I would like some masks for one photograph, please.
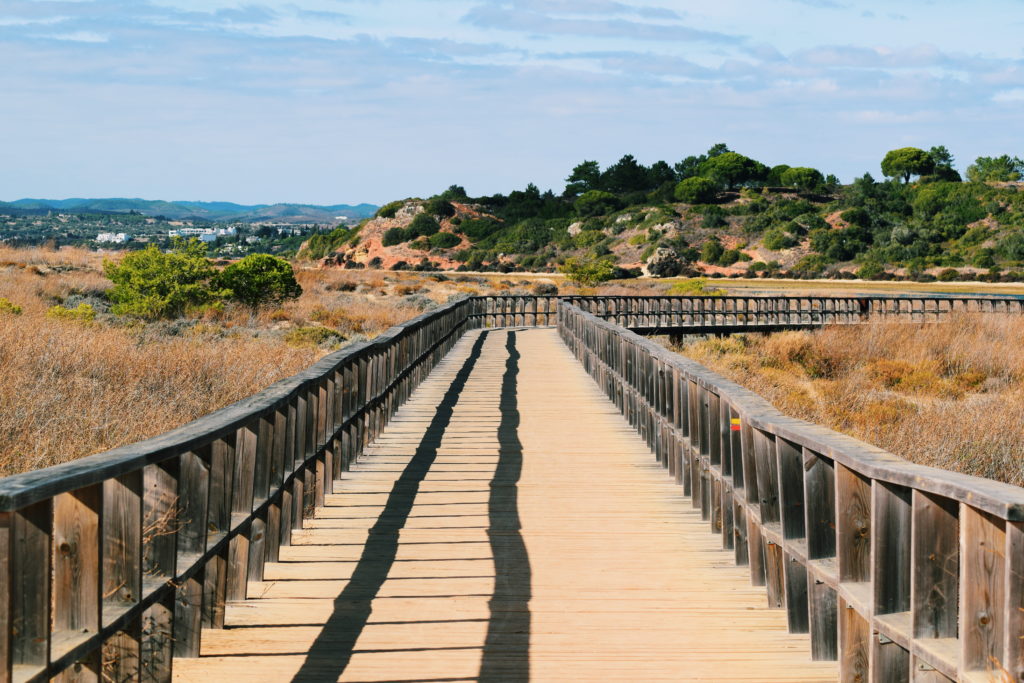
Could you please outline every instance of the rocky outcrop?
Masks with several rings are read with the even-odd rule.
[[[642,271],[645,276],[652,277],[673,277],[682,273],[686,264],[673,249],[663,247],[655,250],[644,265]]]

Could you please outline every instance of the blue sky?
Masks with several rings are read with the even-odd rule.
[[[23,197],[118,196],[251,202],[379,203],[401,196],[427,196],[459,182],[473,195],[506,191],[531,183],[560,190],[571,167],[587,158],[607,164],[630,152],[646,163],[661,159],[673,162],[721,141],[768,164],[812,165],[847,180],[868,170],[879,177],[878,160],[891,147],[947,145],[963,168],[978,155],[1024,154],[1020,125],[1024,122],[1024,3],[1020,0],[961,1],[719,0],[712,2],[635,2],[624,0],[293,0],[285,3],[231,2],[223,0],[4,0],[0,5],[0,200]]]

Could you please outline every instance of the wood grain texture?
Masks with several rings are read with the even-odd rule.
[[[518,358],[514,395],[509,390],[508,332],[490,332],[444,428],[438,427],[438,407],[477,338],[466,337],[401,410],[304,529],[293,532],[293,545],[280,548],[280,562],[266,564],[263,582],[250,584],[250,601],[228,604],[226,630],[204,632],[200,659],[175,661],[176,680],[478,680],[482,670],[503,672],[496,680],[721,680],[834,681],[836,664],[810,661],[808,637],[788,634],[785,613],[766,609],[763,590],[749,585],[747,569],[737,567],[639,438],[550,331],[515,331]],[[430,468],[417,474],[415,493],[403,482],[426,448],[434,454]],[[366,540],[373,535],[375,548],[389,538],[398,513],[403,515],[385,555],[363,556]],[[576,419],[564,420],[564,406],[573,405]]]

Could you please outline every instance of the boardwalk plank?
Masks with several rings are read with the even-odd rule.
[[[647,446],[606,399],[551,330],[498,330],[467,335],[422,385],[369,450],[335,486],[322,508],[265,569],[262,582],[250,582],[247,601],[227,605],[225,630],[205,630],[200,659],[175,661],[175,679],[183,681],[677,680],[835,681],[836,662],[811,662],[808,637],[787,634],[785,611],[767,609],[764,589],[749,586],[749,569],[733,566],[732,557],[654,459]],[[363,548],[381,548],[368,557]]]

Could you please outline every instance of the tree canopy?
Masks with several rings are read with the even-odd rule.
[[[1024,177],[1024,160],[1006,155],[998,157],[978,157],[974,163],[967,170],[968,179],[972,182],[1002,182],[1017,181]]]
[[[935,167],[935,162],[929,153],[915,147],[907,147],[891,150],[886,154],[881,163],[881,170],[886,177],[902,177],[905,183],[909,182],[911,177],[915,175],[924,175],[932,172]]]

